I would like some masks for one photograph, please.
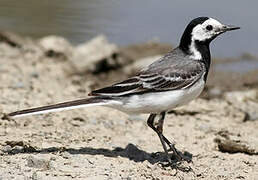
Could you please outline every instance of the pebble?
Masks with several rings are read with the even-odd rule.
[[[213,140],[218,144],[218,147],[221,152],[238,153],[243,153],[253,155],[257,155],[258,153],[258,143],[254,140],[252,138],[248,138],[240,135],[235,135],[231,132],[225,131],[221,131],[217,134],[219,135]]]
[[[17,154],[25,152],[24,151],[24,147],[20,146],[14,146],[10,152],[12,154]]]
[[[9,145],[5,145],[7,146],[3,146],[3,149],[2,147],[1,151],[6,152],[10,152],[12,149],[13,148]]]
[[[41,169],[48,169],[49,167],[49,160],[46,160],[42,158],[39,158],[31,155],[27,157],[27,166],[30,167]]]

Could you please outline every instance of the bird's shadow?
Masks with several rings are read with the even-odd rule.
[[[76,149],[74,148],[56,147],[44,148],[40,149],[25,145],[20,144],[20,148],[17,148],[17,145],[11,148],[5,150],[1,150],[7,155],[24,154],[35,154],[40,153],[38,154],[58,153],[67,152],[71,154],[77,154],[98,155],[102,155],[108,157],[122,157],[127,158],[135,162],[142,162],[147,160],[148,162],[152,164],[161,163],[166,163],[167,159],[165,153],[161,152],[149,153],[145,151],[140,149],[136,146],[133,144],[129,143],[125,148],[117,147],[112,150],[103,148],[99,148],[85,147]],[[187,151],[183,153],[179,151],[179,153],[181,153],[185,156],[191,160],[192,158],[192,154],[188,152]],[[176,157],[172,154],[170,154],[172,160],[177,161]]]

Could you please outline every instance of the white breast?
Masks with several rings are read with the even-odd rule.
[[[147,93],[145,94],[133,95],[120,100],[115,103],[112,103],[106,106],[108,106],[114,108],[127,113],[159,113],[165,111],[171,110],[176,107],[183,105],[191,101],[197,97],[199,96],[203,89],[205,84],[204,80],[202,78],[192,86],[189,88],[181,90],[177,90],[158,92]]]

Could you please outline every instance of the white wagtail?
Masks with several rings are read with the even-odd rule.
[[[204,17],[198,17],[190,22],[187,26],[181,38],[179,46],[139,72],[137,75],[126,80],[98,90],[92,91],[89,95],[94,97],[46,106],[23,110],[10,113],[9,116],[16,116],[14,117],[59,111],[92,106],[104,106],[114,108],[127,113],[146,113],[150,115],[147,121],[148,126],[150,127],[158,134],[168,160],[171,165],[172,161],[168,154],[166,143],[180,161],[184,158],[163,134],[163,124],[166,113],[174,108],[185,104],[199,96],[203,89],[206,81],[210,66],[210,52],[209,45],[211,41],[224,32],[239,29],[239,27],[225,25],[212,18]],[[158,114],[160,117],[157,126],[154,125],[154,119]]]

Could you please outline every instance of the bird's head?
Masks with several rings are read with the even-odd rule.
[[[208,46],[211,41],[221,34],[228,31],[239,29],[239,27],[229,25],[225,25],[216,20],[212,18],[206,17],[200,17],[193,19],[187,26],[182,36],[180,44],[181,49],[182,49],[190,53],[194,53],[190,51],[195,49],[193,49],[195,44],[198,43],[204,44]]]

